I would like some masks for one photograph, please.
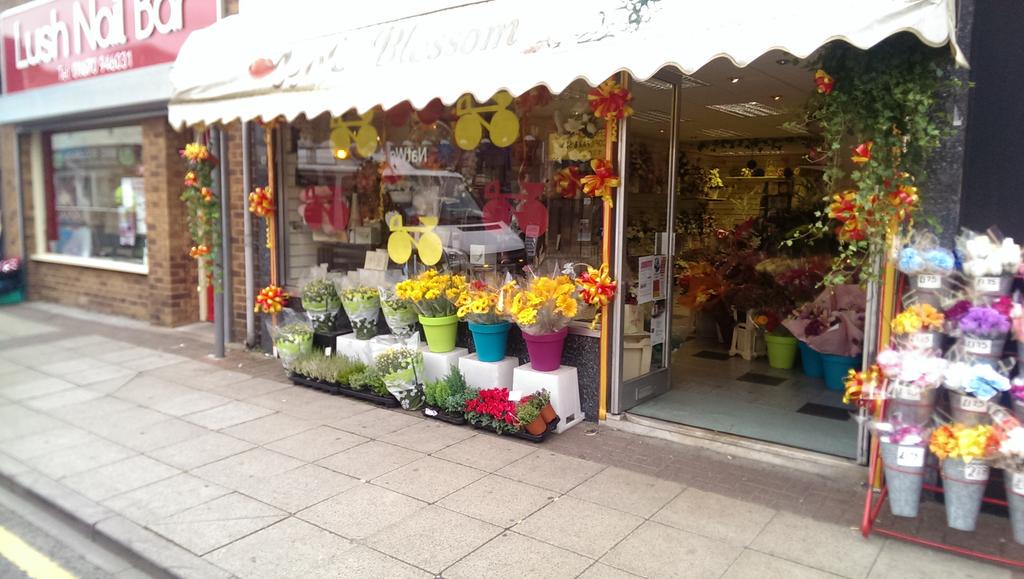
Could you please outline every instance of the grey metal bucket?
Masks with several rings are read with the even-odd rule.
[[[925,274],[908,275],[909,285],[912,291],[912,296],[915,304],[928,304],[941,309],[941,305],[942,301],[941,297],[945,289],[950,287],[948,276]]]
[[[1005,334],[1003,337],[994,339],[984,338],[975,336],[965,335],[959,339],[959,343],[963,348],[964,353],[969,355],[971,358],[980,363],[987,363],[994,366],[1001,359],[1005,349],[1006,341]]]
[[[916,517],[919,509],[925,466],[925,458],[928,450],[922,445],[899,445],[895,443],[880,441],[880,446],[884,468],[886,485],[888,489],[888,500],[891,512],[894,516],[907,517]]]
[[[1014,276],[1010,275],[1004,275],[1000,276],[992,276],[972,277],[968,278],[968,286],[973,290],[975,295],[982,296],[991,296],[995,297],[1009,294],[1014,281]]]
[[[991,424],[991,418],[987,411],[987,403],[972,396],[961,394],[952,390],[948,390],[950,405],[950,409],[953,422],[969,427],[981,424]]]
[[[1013,400],[1013,412],[1016,419],[1024,424],[1024,402],[1015,398]]]
[[[944,460],[942,464],[943,483],[947,523],[950,528],[965,531],[975,531],[976,524],[989,475],[989,467],[982,460],[974,460],[966,464],[962,460],[949,458]]]
[[[1024,473],[1019,473],[1008,471],[1004,471],[1005,488],[1011,525],[1014,541],[1019,544],[1024,544]]]
[[[908,395],[908,391],[900,388],[894,388],[892,395],[886,406],[886,420],[892,422],[895,417],[900,416],[900,421],[905,424],[924,425],[930,421],[936,404],[938,392],[938,388],[931,388],[920,391],[920,396],[916,399]]]

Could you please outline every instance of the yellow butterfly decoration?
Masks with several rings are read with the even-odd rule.
[[[389,217],[388,226],[391,232],[388,241],[387,248],[390,259],[396,263],[403,264],[409,260],[415,247],[421,262],[426,265],[433,265],[439,262],[443,253],[442,239],[432,230],[437,226],[439,220],[437,216],[432,217],[424,216],[419,218],[421,225],[415,226],[405,226],[401,214],[394,213]],[[410,233],[416,233],[420,234],[417,241]]]
[[[519,120],[513,112],[507,109],[515,100],[508,92],[502,91],[493,96],[494,105],[473,106],[475,102],[472,95],[464,95],[456,101],[455,111],[458,118],[454,131],[457,145],[464,150],[472,150],[478,146],[482,138],[484,127],[488,129],[491,142],[496,146],[502,148],[510,146],[518,139],[520,127]],[[480,113],[493,113],[488,121],[482,117]]]
[[[331,120],[331,127],[330,140],[335,150],[349,151],[354,139],[356,150],[361,157],[368,158],[376,152],[378,145],[378,132],[372,123],[374,111],[370,110],[360,116],[360,120],[352,121],[346,121],[339,117]]]

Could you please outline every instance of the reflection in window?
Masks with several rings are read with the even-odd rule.
[[[387,247],[388,223],[398,217],[405,226],[420,225],[423,217],[437,217],[435,232],[441,239],[444,251],[441,266],[468,273],[488,271],[521,273],[527,265],[544,274],[571,262],[600,262],[601,203],[582,196],[578,178],[589,172],[589,159],[604,156],[603,123],[593,118],[586,100],[587,86],[580,81],[555,97],[542,87],[515,98],[502,93],[483,104],[466,95],[449,108],[435,100],[419,112],[404,104],[387,111],[376,110],[334,118],[325,115],[293,122],[285,169],[287,289],[298,290],[310,267],[325,262],[331,271],[347,271],[364,266],[366,250]]]
[[[145,263],[146,253],[145,195],[142,158],[142,129],[138,125],[50,134],[49,144],[49,188],[46,194],[48,252],[79,257],[106,259],[134,263]]]

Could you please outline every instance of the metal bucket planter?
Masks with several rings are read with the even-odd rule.
[[[952,390],[948,390],[951,414],[953,422],[962,424],[965,426],[970,427],[982,424],[991,424],[991,418],[987,410],[987,402],[966,394],[962,394]]]
[[[1024,544],[1024,473],[1018,472],[1004,471],[1005,487],[1012,531],[1014,540],[1017,544]]]
[[[894,417],[899,416],[903,424],[924,425],[930,421],[935,408],[938,392],[937,388],[920,389],[904,387],[897,385],[892,390],[891,396],[886,408],[886,420],[892,422]]]
[[[963,351],[975,358],[977,362],[986,363],[992,365],[996,364],[1002,356],[1005,348],[1006,340],[1005,335],[1001,338],[994,339],[968,335],[964,335],[960,340],[960,343],[963,347]]]
[[[921,350],[934,349],[941,350],[942,346],[943,334],[939,332],[927,331],[925,332],[917,332],[898,336],[897,341],[900,346],[906,349],[914,349]]]
[[[941,309],[941,296],[943,291],[950,286],[948,276],[932,274],[917,274],[908,276],[909,285],[912,290],[916,303],[923,304],[928,304]]]
[[[988,276],[968,278],[969,285],[977,296],[991,296],[996,297],[1004,295],[1009,295],[1014,281],[1014,276],[1010,275],[1002,276]]]
[[[927,451],[925,445],[901,445],[882,440],[880,444],[891,513],[895,516],[906,517],[916,517],[919,509]]]
[[[974,531],[989,476],[989,466],[982,461],[976,460],[966,463],[959,459],[948,458],[942,462],[942,471],[947,523],[950,528],[965,531]]]

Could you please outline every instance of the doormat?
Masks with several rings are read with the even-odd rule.
[[[842,408],[814,403],[806,403],[796,411],[800,413],[835,420],[844,421],[848,421],[850,418],[849,410]]]
[[[789,379],[755,372],[748,372],[736,378],[738,379],[736,380],[757,384],[769,386],[778,386]]]
[[[711,351],[704,350],[693,354],[694,357],[722,361],[728,360],[731,357],[727,353]]]

